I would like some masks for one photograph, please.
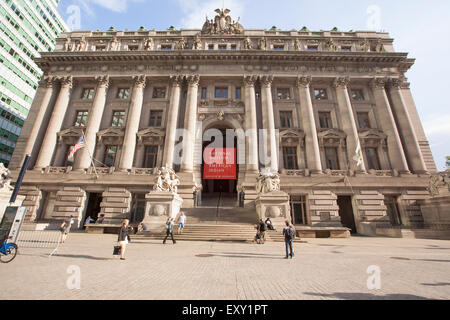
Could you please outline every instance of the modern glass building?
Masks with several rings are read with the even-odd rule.
[[[0,9],[0,99],[1,109],[0,126],[1,130],[0,141],[0,161],[7,165],[14,148],[24,120],[28,115],[42,72],[33,60],[36,57],[40,57],[40,52],[54,51],[56,38],[60,33],[68,30],[67,26],[56,10],[60,0],[3,0]]]

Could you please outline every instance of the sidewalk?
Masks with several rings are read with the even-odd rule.
[[[284,243],[268,243],[263,245],[236,243],[180,242],[163,246],[159,241],[134,242],[129,245],[126,262],[112,257],[113,245],[118,236],[102,235],[70,234],[68,240],[58,251],[54,257],[49,258],[50,249],[20,249],[20,255],[11,264],[2,264],[0,299],[192,299],[197,300],[220,299],[255,299],[260,300],[283,299],[450,299],[450,241],[375,238],[327,239],[309,239],[307,244],[295,244],[296,257],[292,260],[284,260]],[[381,290],[371,290],[367,289],[368,267],[374,265],[381,269]],[[74,275],[67,271],[80,270],[81,289],[69,290],[66,282],[73,283]],[[197,255],[213,255],[209,257],[197,257]]]

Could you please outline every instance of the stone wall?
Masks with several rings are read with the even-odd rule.
[[[65,187],[56,193],[56,201],[54,207],[53,218],[57,220],[64,220],[73,215],[75,222],[75,226],[81,227],[83,217],[82,217],[86,202],[86,192],[80,187]]]
[[[342,227],[341,220],[339,213],[339,208],[337,202],[337,195],[330,191],[322,190],[315,190],[309,196],[311,220],[312,226],[337,227]]]
[[[22,204],[26,208],[25,222],[36,222],[37,216],[39,210],[42,197],[42,192],[38,187],[34,186],[22,186],[20,190],[19,195],[24,196],[25,198]]]
[[[400,197],[401,208],[400,209],[402,217],[402,220],[407,227],[419,228],[423,227],[424,221],[421,211],[419,203],[420,200],[424,200],[430,198],[429,192],[425,190],[420,191],[412,190],[406,190]]]
[[[127,189],[123,188],[112,187],[108,187],[103,194],[103,200],[101,204],[101,214],[105,214],[105,219],[104,223],[109,224],[121,224],[122,220],[129,217],[127,216],[130,211],[131,205],[131,193]]]

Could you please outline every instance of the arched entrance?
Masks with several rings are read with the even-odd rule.
[[[238,197],[237,188],[239,176],[239,166],[238,161],[239,157],[238,138],[232,125],[225,122],[221,121],[209,125],[204,131],[203,137],[201,175],[202,175],[202,192],[200,206],[235,207],[238,203]],[[228,161],[219,161],[226,157]],[[229,162],[230,156],[233,161]]]

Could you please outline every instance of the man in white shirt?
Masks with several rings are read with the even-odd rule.
[[[178,220],[178,234],[181,234],[183,231],[185,227],[186,221],[186,217],[184,213],[185,212],[181,212],[181,214]]]

